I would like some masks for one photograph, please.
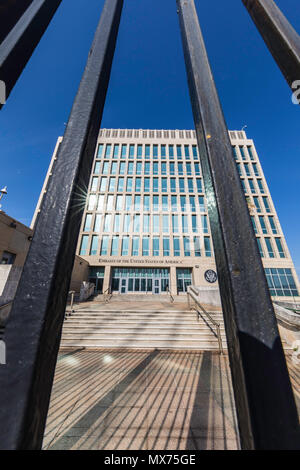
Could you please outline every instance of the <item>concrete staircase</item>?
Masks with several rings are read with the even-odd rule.
[[[71,317],[67,317],[64,323],[61,347],[112,348],[144,349],[149,348],[180,350],[218,350],[218,339],[214,333],[215,327],[202,319],[197,320],[196,312],[171,308],[162,310],[156,309],[143,310],[139,309],[113,310],[100,303],[98,308],[92,303],[90,308],[77,310]],[[222,313],[210,312],[215,319],[221,324],[221,331],[224,350],[226,347],[226,341]]]

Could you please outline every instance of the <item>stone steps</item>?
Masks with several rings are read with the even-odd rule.
[[[192,311],[175,309],[162,310],[154,309],[139,310],[129,309],[108,309],[102,304],[94,304],[84,309],[77,310],[73,315],[66,318],[63,328],[61,347],[112,348],[120,348],[137,349],[150,348],[178,350],[218,350],[218,339],[214,333],[215,327],[211,325],[213,332],[201,317],[197,320],[196,313]],[[224,348],[226,348],[226,339],[222,315],[219,311],[210,313],[221,325],[221,335]]]

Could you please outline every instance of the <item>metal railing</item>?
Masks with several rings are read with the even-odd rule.
[[[103,295],[105,304],[106,303],[110,303],[109,302],[111,299],[113,295],[113,293],[110,288],[108,288],[104,291]]]
[[[174,303],[174,299],[175,300],[169,289],[168,285],[166,288],[166,291],[169,295],[171,303]]]
[[[75,311],[73,307],[74,307],[74,298],[76,293],[75,291],[71,291],[67,294],[71,295],[70,307],[70,311],[66,311],[66,312],[65,318],[68,318],[66,317],[73,315],[71,314],[76,312]]]
[[[199,293],[191,286],[190,285],[187,292],[189,309],[191,310],[195,310],[197,313],[197,320],[199,320],[199,316],[202,316],[198,309],[194,306],[191,305],[190,298],[194,299],[193,300],[200,309],[202,312],[210,321],[216,328],[216,333],[211,329],[214,335],[217,336],[218,341],[219,345],[219,350],[220,354],[223,354],[223,350],[222,339],[221,334],[220,323],[215,320],[205,309],[203,306],[196,297]]]

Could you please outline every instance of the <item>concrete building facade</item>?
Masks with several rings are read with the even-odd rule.
[[[101,129],[88,190],[83,189],[85,208],[76,254],[89,263],[89,280],[95,284],[97,292],[102,293],[110,289],[121,294],[132,293],[162,294],[169,290],[173,295],[185,293],[190,284],[204,288],[216,288],[218,284],[204,187],[195,131],[191,130],[147,130]],[[271,295],[276,300],[288,300],[299,299],[299,282],[262,169],[253,141],[247,137],[244,131],[229,131],[237,166],[266,273]],[[59,138],[48,172],[33,221],[33,227],[38,214],[40,205],[55,163],[61,138]]]

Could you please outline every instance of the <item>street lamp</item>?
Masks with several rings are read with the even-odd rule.
[[[5,187],[1,189],[0,192],[0,202],[4,195],[7,195],[7,187]],[[2,206],[0,203],[0,211]]]

